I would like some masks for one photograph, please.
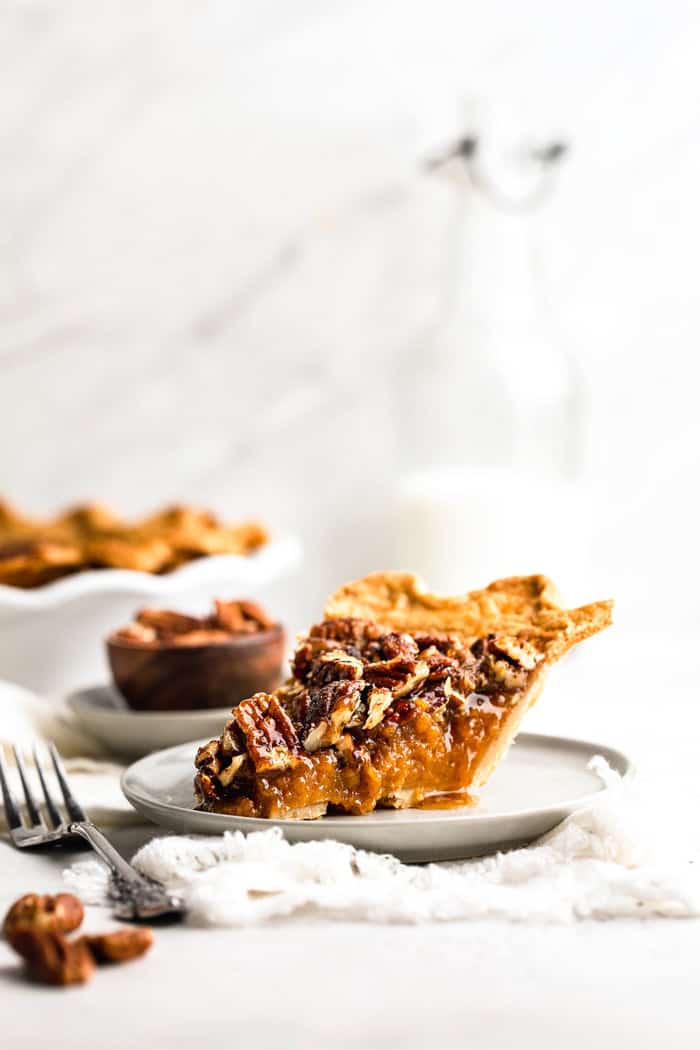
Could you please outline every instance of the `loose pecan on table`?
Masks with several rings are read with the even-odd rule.
[[[29,976],[40,982],[62,986],[87,982],[91,977],[95,968],[95,961],[88,947],[81,938],[71,942],[61,932],[40,930],[24,927],[15,933],[11,942],[13,948],[25,961]]]
[[[129,961],[142,955],[149,950],[153,943],[153,933],[151,929],[146,927],[130,927],[96,935],[86,935],[80,939],[87,947],[97,963],[117,963]]]
[[[96,963],[118,963],[134,959],[144,954],[153,944],[153,932],[147,927],[123,928],[101,934],[87,934],[69,941],[66,935],[76,930],[82,923],[84,911],[81,901],[71,894],[64,893],[53,896],[30,893],[15,901],[7,911],[3,924],[3,933],[13,950],[24,959],[28,975],[38,982],[62,986],[85,983],[92,977]]]
[[[83,921],[84,909],[80,900],[70,893],[61,893],[55,896],[31,893],[19,898],[9,909],[3,922],[3,934],[11,944],[14,936],[24,928],[39,932],[51,932],[68,933],[77,929]]]

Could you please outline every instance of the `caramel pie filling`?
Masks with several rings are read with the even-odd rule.
[[[363,814],[377,807],[401,807],[445,800],[469,802],[468,790],[485,752],[501,730],[503,720],[529,694],[545,663],[542,654],[523,638],[490,634],[468,645],[449,635],[397,633],[365,619],[324,619],[299,643],[292,662],[292,677],[273,694],[258,693],[235,708],[222,736],[199,749],[196,759],[195,791],[200,808],[237,815],[270,818],[317,817],[327,813]]]

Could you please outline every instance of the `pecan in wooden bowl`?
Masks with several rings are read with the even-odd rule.
[[[131,623],[113,633],[107,640],[107,651],[114,684],[132,709],[144,711],[177,711],[230,707],[256,692],[273,688],[281,681],[285,644],[284,630],[257,603],[247,600],[224,601],[216,600],[213,614],[202,618],[164,609],[142,609]]]

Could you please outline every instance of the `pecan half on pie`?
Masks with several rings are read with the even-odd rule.
[[[292,662],[292,677],[274,693],[258,693],[237,705],[221,736],[199,749],[196,758],[195,792],[200,808],[244,816],[272,818],[316,818],[328,813],[362,814],[379,806],[398,808],[448,800],[469,803],[469,789],[483,785],[515,736],[526,711],[539,695],[548,667],[575,644],[611,623],[612,602],[600,602],[567,612],[557,605],[552,584],[543,576],[508,578],[461,597],[430,596],[414,575],[382,572],[342,587],[327,603],[325,619],[300,640]]]

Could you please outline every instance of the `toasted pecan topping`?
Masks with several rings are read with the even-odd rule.
[[[394,697],[390,689],[386,688],[371,688],[368,693],[367,698],[367,717],[363,724],[363,728],[367,730],[373,728],[379,724],[382,720],[386,711],[393,701]]]
[[[293,762],[295,754],[299,749],[299,740],[294,726],[285,710],[273,694],[257,693],[251,698],[240,703],[234,710],[234,719],[245,737],[247,752],[257,772],[287,769]]]
[[[412,691],[428,676],[429,670],[427,663],[423,661],[398,656],[388,660],[375,662],[366,665],[364,669],[364,678],[371,684],[380,688],[389,688],[395,697],[400,697]]]
[[[364,666],[362,660],[346,653],[341,649],[334,649],[327,652],[323,652],[312,665],[307,678],[307,683],[310,688],[318,688],[329,683],[346,680],[355,681],[362,677]]]
[[[348,617],[340,619],[326,620],[310,629],[308,638],[335,641],[347,646],[363,647],[369,640],[377,639],[386,633],[379,625],[369,621]]]
[[[339,740],[343,729],[350,722],[361,699],[363,686],[359,681],[340,679],[311,690],[307,718],[309,729],[304,738],[304,747],[310,752],[332,745]]]
[[[201,748],[197,756],[198,789],[202,798],[215,797],[218,789],[232,790],[236,782],[251,777],[251,771],[273,774],[291,768],[302,754],[312,754],[324,748],[336,748],[341,754],[351,750],[357,760],[363,746],[354,735],[388,732],[422,713],[438,718],[451,705],[462,713],[488,700],[494,710],[507,705],[525,684],[539,657],[525,640],[482,638],[470,648],[450,637],[422,634],[416,636],[384,630],[375,623],[348,618],[315,624],[307,637],[300,640],[292,662],[293,677],[273,695],[260,693],[240,704],[220,739]]]
[[[239,775],[242,769],[248,765],[248,757],[244,754],[239,755],[234,755],[227,766],[218,773],[218,782],[225,787],[229,786],[235,777]]]
[[[196,754],[195,763],[197,767],[201,768],[213,773],[218,773],[221,767],[220,753],[223,749],[220,740],[213,740],[199,748]]]

